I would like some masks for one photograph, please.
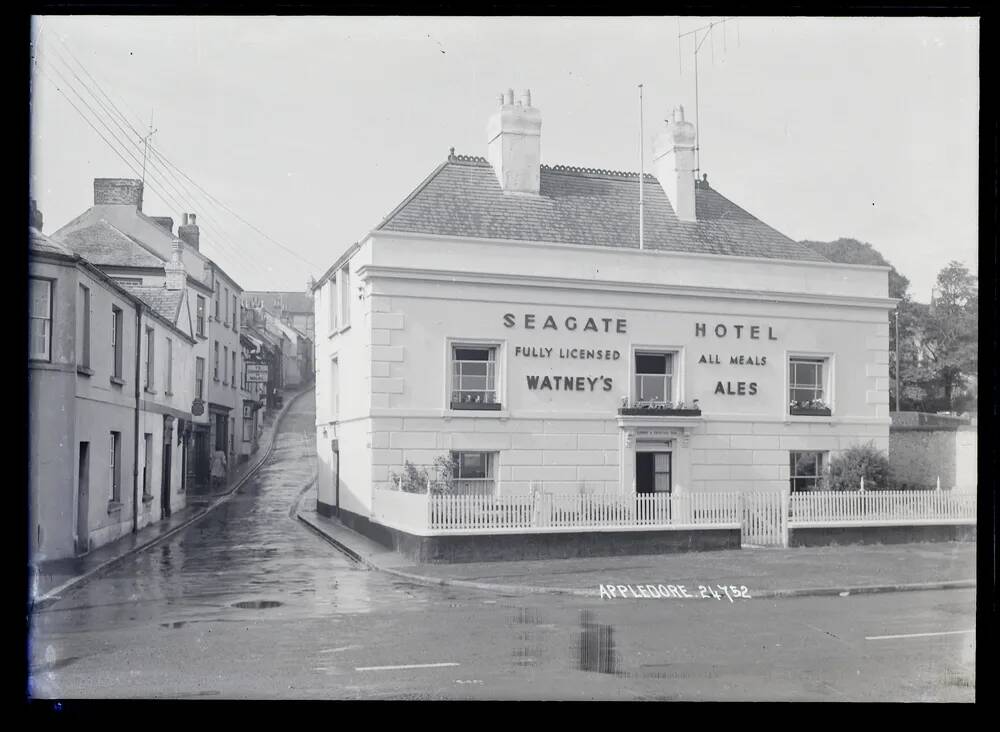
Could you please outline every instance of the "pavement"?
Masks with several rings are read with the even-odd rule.
[[[976,543],[951,542],[779,549],[741,549],[656,555],[450,564],[418,563],[355,532],[338,521],[317,514],[315,494],[309,494],[302,500],[296,517],[343,552],[366,566],[419,584],[452,586],[503,593],[532,593],[601,596],[601,585],[628,586],[684,586],[690,594],[699,592],[699,587],[745,586],[752,597],[761,598],[861,594],[880,592],[972,588],[976,586]]]
[[[284,405],[270,422],[262,427],[258,451],[234,469],[229,476],[224,490],[209,494],[188,493],[186,507],[173,511],[169,518],[147,525],[135,533],[130,533],[117,540],[93,550],[81,557],[45,561],[32,565],[32,580],[31,595],[35,608],[43,607],[80,582],[110,567],[125,558],[159,543],[179,532],[222,504],[248,479],[258,471],[271,454],[275,436],[282,421],[294,401],[304,394],[311,393],[313,388],[311,383],[305,389],[284,392]]]

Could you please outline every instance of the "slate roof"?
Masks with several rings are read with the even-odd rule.
[[[60,234],[61,240],[71,249],[96,265],[107,266],[152,267],[163,268],[164,260],[152,253],[133,238],[103,220],[86,227]]]
[[[255,299],[260,299],[265,307],[269,308],[276,307],[276,302],[280,300],[286,312],[295,313],[303,313],[314,314],[314,302],[312,296],[308,295],[303,292],[287,291],[243,291],[244,298]]]
[[[541,166],[540,197],[504,195],[492,168],[484,158],[451,155],[407,198],[375,230],[421,233],[476,238],[508,239],[631,248],[638,248],[638,174],[560,166]],[[656,178],[646,173],[644,191],[645,249],[800,260],[827,261],[824,257],[770,227],[701,181],[696,188],[696,222],[681,222]]]
[[[118,284],[141,300],[158,314],[173,324],[176,323],[183,295],[183,290],[170,290],[163,286],[137,285],[126,282],[119,282]]]
[[[58,255],[75,258],[75,253],[61,244],[57,241],[50,238],[37,229],[29,226],[29,248],[34,251]]]

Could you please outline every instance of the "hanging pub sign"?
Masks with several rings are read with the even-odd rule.
[[[246,379],[248,383],[266,383],[268,380],[268,365],[265,363],[246,363]]]

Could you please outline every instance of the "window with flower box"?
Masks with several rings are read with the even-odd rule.
[[[829,376],[829,361],[825,358],[796,356],[789,359],[789,415],[831,416],[831,411],[826,383]]]
[[[450,405],[452,409],[473,410],[501,410],[498,393],[498,365],[497,361],[498,347],[494,345],[467,345],[453,344],[451,348],[452,370],[451,374]]]

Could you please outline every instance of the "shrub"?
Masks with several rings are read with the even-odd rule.
[[[426,469],[419,469],[407,460],[404,465],[402,475],[393,471],[390,475],[393,485],[399,487],[403,492],[418,493],[423,493],[427,492],[429,477]]]
[[[876,447],[873,442],[862,445],[853,445],[831,459],[828,482],[829,490],[840,491],[860,489],[861,478],[864,477],[866,490],[884,489],[889,486],[889,463],[887,455]]]

